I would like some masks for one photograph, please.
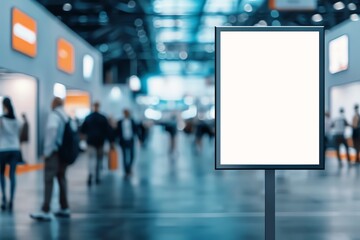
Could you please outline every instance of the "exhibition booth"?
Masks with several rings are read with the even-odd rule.
[[[0,14],[4,21],[0,22],[1,35],[0,40],[0,99],[7,96],[12,99],[17,117],[20,123],[24,123],[22,114],[26,115],[29,126],[29,137],[26,150],[23,150],[25,159],[31,163],[36,162],[41,153],[44,130],[52,99],[56,96],[64,98],[66,111],[73,117],[83,118],[90,110],[91,99],[100,99],[100,91],[102,83],[102,57],[100,53],[62,23],[42,6],[35,1],[5,0],[1,2]]]
[[[360,22],[349,20],[335,27],[326,33],[326,55],[325,86],[326,91],[325,95],[326,99],[326,110],[330,112],[332,119],[338,116],[340,108],[344,108],[346,119],[350,122],[354,114],[354,104],[360,104],[360,69],[358,65],[360,57],[360,47],[358,44],[360,41],[360,33],[358,30],[360,27]],[[346,135],[349,137],[351,133],[351,129],[347,129]]]

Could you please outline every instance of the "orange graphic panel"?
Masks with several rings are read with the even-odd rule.
[[[58,68],[63,71],[67,73],[73,73],[75,69],[74,62],[74,50],[73,45],[64,39],[60,38],[57,43],[57,60]]]
[[[13,7],[12,12],[12,48],[22,53],[31,57],[35,57],[37,53],[37,24],[35,20],[18,9]]]

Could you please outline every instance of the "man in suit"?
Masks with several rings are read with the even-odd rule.
[[[134,158],[134,147],[135,137],[137,133],[137,128],[135,122],[131,117],[130,111],[128,109],[124,109],[123,113],[124,117],[124,118],[119,121],[118,120],[116,134],[119,139],[119,143],[122,150],[123,156],[123,163],[126,176],[127,176],[131,175],[132,171],[132,166]]]

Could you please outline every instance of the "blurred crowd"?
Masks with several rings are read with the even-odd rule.
[[[352,160],[349,149],[352,148],[355,150],[355,157],[354,159],[356,163],[360,163],[359,150],[360,152],[360,124],[359,105],[355,103],[354,108],[354,112],[351,121],[348,121],[345,116],[345,112],[344,108],[340,108],[337,116],[332,119],[329,112],[325,112],[325,148],[335,148],[338,160],[340,166],[342,166],[342,162],[341,145],[345,150],[345,159],[349,164]],[[347,135],[345,131],[350,128],[351,136]]]
[[[90,188],[93,184],[101,184],[102,170],[106,162],[109,169],[114,170],[119,168],[119,159],[122,163],[121,168],[125,178],[130,178],[133,174],[133,166],[137,147],[147,148],[152,128],[156,125],[163,129],[163,133],[167,135],[168,143],[161,146],[168,146],[168,152],[170,156],[176,156],[178,152],[177,147],[178,132],[182,132],[194,142],[193,149],[196,153],[201,153],[203,149],[203,140],[206,136],[211,142],[215,135],[215,126],[214,119],[208,119],[196,117],[185,119],[181,119],[181,114],[175,111],[170,113],[169,117],[156,120],[144,119],[137,122],[132,115],[130,109],[123,109],[123,117],[117,120],[100,112],[100,102],[93,103],[91,112],[82,121],[69,117],[65,111],[63,99],[56,97],[51,102],[51,109],[44,127],[43,145],[41,159],[44,163],[44,176],[43,180],[44,186],[43,203],[39,212],[30,213],[30,217],[36,220],[50,221],[55,217],[69,218],[71,214],[68,198],[67,171],[82,154],[87,161],[88,171],[86,183]],[[3,114],[0,118],[0,179],[2,195],[1,204],[2,211],[13,211],[16,185],[16,169],[19,164],[24,164],[27,157],[22,147],[28,140],[29,124],[25,115],[22,115],[22,123],[16,119],[15,109],[10,98],[4,98],[2,102]],[[60,209],[54,212],[51,209],[51,201],[53,192],[54,180],[58,181]],[[9,168],[10,192],[9,198],[7,197],[5,168]],[[119,149],[122,154],[117,154]]]

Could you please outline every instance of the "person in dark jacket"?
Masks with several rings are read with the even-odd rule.
[[[119,140],[119,143],[122,150],[123,156],[123,163],[126,176],[127,176],[131,175],[132,171],[132,166],[134,158],[134,147],[135,137],[137,134],[137,127],[135,122],[131,117],[130,111],[128,109],[124,109],[123,114],[124,114],[124,118],[120,120],[117,124],[116,135]]]
[[[29,123],[27,117],[25,113],[22,113],[21,115],[23,120],[23,124],[20,130],[20,145],[22,158],[25,157],[23,158],[28,159],[29,151]],[[20,163],[25,164],[24,159],[22,159],[22,162]]]
[[[333,129],[334,136],[335,142],[335,146],[338,159],[339,165],[342,166],[340,151],[340,147],[342,143],[343,144],[345,148],[346,151],[347,161],[350,162],[349,147],[347,141],[345,137],[345,131],[346,127],[350,126],[346,119],[344,115],[344,109],[340,107],[339,113],[339,117],[335,118],[331,125]]]
[[[110,126],[108,121],[106,117],[99,112],[100,107],[100,103],[96,102],[93,105],[93,112],[86,117],[80,129],[81,134],[85,137],[88,147],[87,151],[89,158],[88,160],[89,164],[88,163],[89,168],[88,183],[89,187],[91,185],[94,177],[96,184],[100,184],[100,168],[104,154],[103,149],[104,144],[106,140],[110,138]]]
[[[358,164],[360,161],[359,155],[360,149],[360,121],[359,106],[357,103],[354,107],[354,116],[352,122],[352,134],[353,146],[355,150],[356,154],[356,158],[355,159]]]

